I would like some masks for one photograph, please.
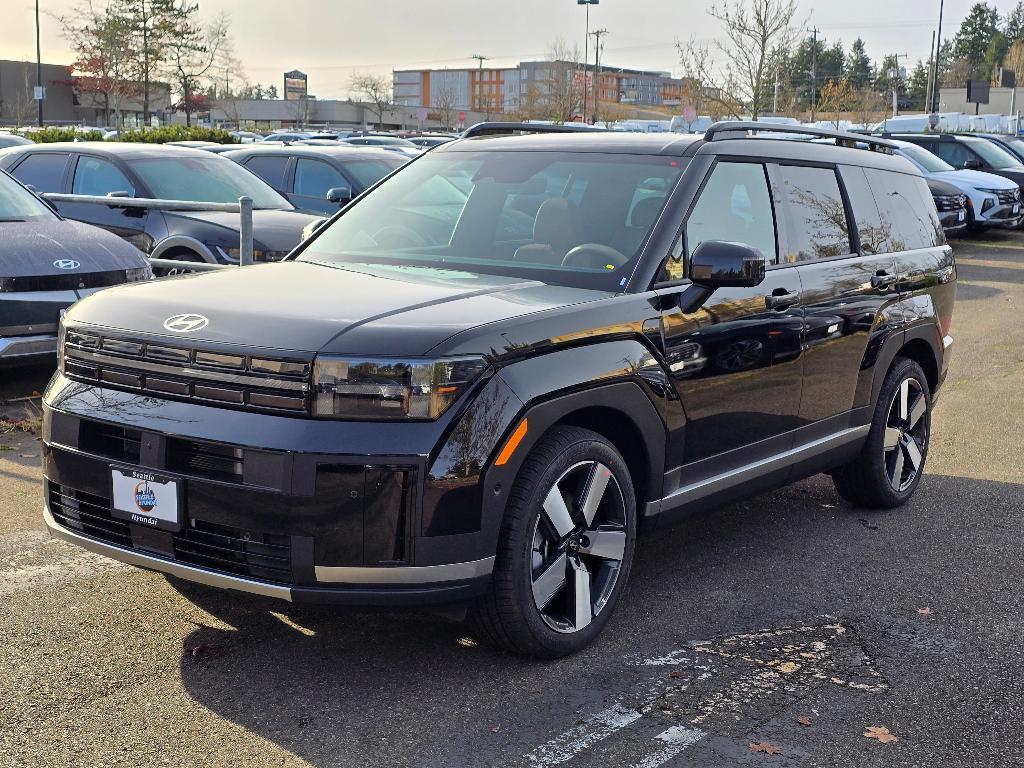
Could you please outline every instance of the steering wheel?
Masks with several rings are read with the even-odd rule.
[[[596,243],[585,243],[572,248],[565,256],[562,261],[562,267],[579,267],[593,269],[615,269],[627,263],[627,257],[619,251],[609,246]]]
[[[391,225],[383,228],[374,234],[373,238],[379,246],[392,249],[423,246],[428,244],[424,237],[409,227],[401,225]]]

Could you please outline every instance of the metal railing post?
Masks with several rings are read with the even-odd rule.
[[[252,221],[253,203],[252,198],[243,196],[238,199],[240,218],[240,266],[244,266],[253,264],[253,225]]]

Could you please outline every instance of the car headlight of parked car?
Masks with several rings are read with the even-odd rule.
[[[379,359],[321,356],[314,361],[313,378],[314,394],[313,415],[320,418],[401,420],[406,419],[435,419],[443,414],[487,367],[486,361],[480,358],[439,359],[435,360],[409,359]]]
[[[269,261],[280,261],[291,251],[276,251],[254,248],[253,253],[253,259],[256,262]],[[216,246],[227,259],[238,262],[240,260],[241,252],[240,248],[234,247],[227,248],[222,246]]]
[[[148,266],[136,268],[126,270],[126,282],[137,282],[151,280],[153,277],[152,267]]]

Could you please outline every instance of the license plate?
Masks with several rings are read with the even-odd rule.
[[[112,482],[112,516],[138,524],[173,531],[180,530],[179,491],[179,480],[139,469],[123,468],[111,468]]]
[[[966,220],[966,211],[964,210],[960,210],[958,214],[958,220],[962,222]]]

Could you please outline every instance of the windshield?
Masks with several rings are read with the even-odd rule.
[[[51,219],[55,219],[55,214],[42,202],[31,193],[3,172],[0,172],[0,222]]]
[[[259,178],[232,161],[213,154],[201,156],[148,157],[128,159],[127,163],[144,183],[154,197],[158,199],[224,203],[237,203],[240,197],[247,196],[252,199],[254,209],[293,209],[287,201]]]
[[[995,169],[1024,169],[1024,166],[1014,157],[1009,152],[986,140],[970,141],[970,147],[988,163]]]
[[[952,166],[937,156],[921,147],[912,145],[899,147],[899,153],[908,159],[924,171],[929,172],[938,172],[955,170]]]
[[[574,287],[616,291],[624,286],[645,240],[685,165],[683,159],[651,155],[504,151],[500,152],[445,152],[425,155],[385,181],[320,232],[298,259],[333,264],[391,264],[440,268],[511,276]]]
[[[399,155],[393,159],[358,160],[344,163],[345,170],[358,181],[361,187],[366,188],[371,186],[388,174],[405,163],[405,159]],[[380,153],[384,154],[396,154],[394,153]]]

